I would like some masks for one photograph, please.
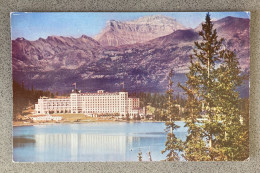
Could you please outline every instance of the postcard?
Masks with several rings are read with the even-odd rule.
[[[13,162],[90,162],[193,161],[244,161],[249,159],[249,98],[250,48],[249,28],[250,12],[11,12],[12,67],[13,83]]]

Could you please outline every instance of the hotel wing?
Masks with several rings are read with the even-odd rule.
[[[64,98],[54,98],[42,97],[38,99],[38,103],[35,106],[35,113],[38,114],[66,113],[74,114],[83,113],[92,116],[102,115],[117,114],[121,117],[125,116],[128,114],[131,119],[136,115],[140,115],[141,116],[145,115],[145,109],[140,107],[140,103],[139,98],[133,97],[128,97],[128,92],[116,92],[110,93],[103,90],[98,90],[97,93],[82,93],[75,88],[70,95],[70,97]]]

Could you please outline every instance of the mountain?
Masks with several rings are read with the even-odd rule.
[[[199,26],[195,29],[179,29],[161,37],[156,33],[153,39],[144,42],[117,46],[107,46],[89,37],[84,35],[79,38],[56,36],[51,36],[45,39],[40,39],[33,41],[29,41],[23,38],[12,40],[13,70],[14,79],[20,82],[24,81],[24,86],[30,88],[33,84],[35,88],[49,90],[55,92],[70,92],[72,87],[71,83],[77,82],[77,86],[84,91],[93,92],[99,89],[104,89],[107,91],[117,91],[121,89],[120,83],[124,81],[127,91],[164,92],[167,86],[167,74],[172,67],[176,73],[174,77],[175,89],[178,92],[182,91],[175,85],[179,82],[184,83],[186,80],[185,74],[188,70],[189,62],[189,55],[193,53],[194,42],[201,39],[198,34]],[[220,36],[225,36],[225,44],[229,49],[234,50],[240,62],[241,68],[244,74],[249,74],[249,19],[244,19],[231,17],[227,17],[214,22],[214,26],[217,30]],[[151,23],[152,19],[149,17],[130,22],[141,24]],[[241,92],[244,96],[248,96],[248,80],[241,88]],[[134,37],[130,37],[128,42],[132,42]],[[118,36],[122,36],[120,32]]]
[[[60,69],[75,69],[79,67],[84,64],[87,64],[100,57],[99,51],[101,48],[100,44],[96,41],[88,36],[83,35],[79,38],[68,37],[56,36],[50,36],[45,39],[41,38],[35,41],[29,41],[23,38],[18,38],[12,41],[12,46],[13,68],[15,70],[21,70],[20,66],[21,67],[26,68],[33,68],[39,71],[50,71]]]
[[[157,38],[150,41],[148,42],[150,43],[160,45],[178,44],[180,43],[191,42],[195,41],[199,39],[199,34],[192,29],[187,29],[185,30],[178,30],[168,35]]]
[[[177,30],[181,29],[185,29],[185,27],[177,22],[176,20],[170,17],[165,16],[161,15],[157,15],[153,16],[148,16],[142,17],[136,20],[130,21],[126,21],[124,22],[112,20],[108,21],[106,27],[99,34],[95,36],[95,38],[98,42],[104,46],[117,46],[138,43],[142,43],[153,39],[159,37],[167,35]]]
[[[249,56],[250,58],[250,30],[249,32],[250,21],[249,19],[237,18],[229,16],[229,17],[224,18],[214,22],[214,24],[221,37],[225,38],[226,40],[226,47],[234,51],[239,59],[240,65],[242,69],[249,72],[250,61]]]

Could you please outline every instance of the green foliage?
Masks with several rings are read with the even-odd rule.
[[[140,100],[140,107],[145,107],[152,112],[153,117],[154,115],[154,120],[161,121],[166,121],[167,119],[167,117],[165,113],[167,109],[167,98],[166,94],[158,93],[147,93],[142,92],[138,93],[130,93],[129,96],[134,96],[139,98]],[[186,103],[186,99],[177,94],[175,97],[175,103],[180,105],[182,108]],[[180,116],[179,118],[181,118]]]
[[[237,59],[235,57],[234,53],[230,51],[226,51],[223,57],[223,62],[219,69],[218,69],[222,75],[219,78],[219,83],[218,87],[216,91],[218,93],[217,98],[218,103],[217,104],[220,109],[218,113],[223,124],[223,128],[224,134],[222,134],[221,138],[217,139],[223,148],[226,160],[244,160],[249,157],[249,142],[248,133],[249,109],[241,110],[240,106],[243,101],[239,98],[239,94],[236,90],[237,87],[241,85],[243,79],[240,75],[240,70],[238,67],[239,64]],[[239,121],[244,118],[244,121]]]
[[[240,74],[239,64],[233,52],[225,49],[223,43],[224,39],[218,39],[216,30],[213,30],[213,25],[209,13],[206,16],[206,22],[202,26],[202,30],[199,34],[203,40],[199,42],[195,42],[194,54],[190,56],[190,60],[191,66],[189,67],[190,71],[187,75],[188,79],[185,86],[179,85],[185,92],[188,97],[186,108],[186,125],[189,129],[188,132],[188,136],[184,144],[184,153],[183,157],[187,160],[199,161],[200,160],[243,160],[247,158],[248,149],[247,145],[248,133],[247,124],[240,122],[241,111],[239,107],[241,100],[239,97],[239,93],[236,91],[237,87],[241,85],[242,81]],[[198,121],[198,118],[206,118],[206,121]],[[245,120],[247,117],[245,114]]]
[[[243,98],[245,99],[241,99],[240,105],[240,109],[241,115],[242,125],[241,129],[240,129],[242,133],[240,133],[240,139],[242,140],[239,140],[240,144],[240,155],[236,156],[239,157],[238,160],[244,160],[248,158],[249,158],[249,99],[247,98]]]
[[[179,126],[175,124],[175,121],[179,119],[179,109],[175,106],[176,102],[173,98],[173,93],[174,91],[172,87],[173,85],[172,76],[173,78],[173,71],[171,70],[168,77],[169,84],[168,85],[168,90],[166,91],[167,101],[167,110],[166,114],[169,120],[165,122],[166,127],[165,131],[168,132],[167,136],[167,140],[165,143],[165,149],[161,152],[163,153],[168,152],[166,161],[172,161],[179,160],[180,158],[178,152],[182,150],[182,141],[176,137],[173,131],[179,128]]]
[[[35,90],[33,86],[32,86],[31,90],[24,88],[24,84],[19,84],[18,82],[14,81],[13,82],[13,119],[17,121],[17,117],[20,113],[21,116],[23,110],[37,102],[38,98],[41,96],[45,96],[49,97],[53,95],[52,93],[48,91],[36,90]]]

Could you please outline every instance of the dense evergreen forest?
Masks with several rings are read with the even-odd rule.
[[[17,121],[17,116],[20,115],[22,115],[23,109],[24,111],[27,107],[32,106],[36,103],[39,97],[44,96],[50,97],[54,97],[54,94],[49,91],[37,90],[35,90],[33,86],[29,89],[24,87],[23,83],[20,84],[14,80],[13,81],[13,120]]]

